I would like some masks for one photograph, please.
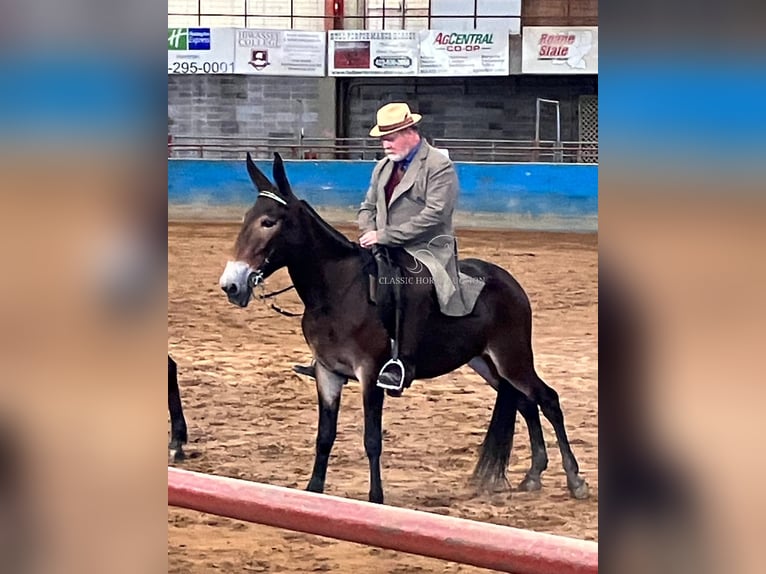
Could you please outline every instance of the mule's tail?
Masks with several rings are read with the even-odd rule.
[[[490,424],[480,450],[480,456],[472,476],[472,480],[480,489],[492,492],[511,489],[506,476],[506,471],[509,461],[512,447],[517,407],[518,393],[507,381],[501,380],[498,386],[496,399]]]

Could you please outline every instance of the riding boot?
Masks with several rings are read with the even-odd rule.
[[[316,379],[316,361],[312,359],[312,362],[308,365],[303,365],[297,364],[293,366],[293,371],[298,374],[304,375]]]
[[[401,283],[395,281],[393,290],[396,309],[395,336],[392,352],[392,359],[385,364],[378,375],[377,385],[386,389],[388,395],[394,397],[401,396],[403,390],[411,385],[415,375],[416,355],[418,347],[428,321],[433,298],[431,294],[432,288],[427,270],[424,280],[417,281],[418,277],[406,276]]]

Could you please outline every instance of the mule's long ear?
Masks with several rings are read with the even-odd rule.
[[[276,183],[280,193],[285,199],[292,200],[295,198],[287,178],[283,161],[279,153],[275,151],[274,155],[273,172],[273,178]]]
[[[247,152],[246,164],[248,173],[253,183],[258,191],[276,191],[277,189],[259,168],[255,164],[252,159],[251,154]]]

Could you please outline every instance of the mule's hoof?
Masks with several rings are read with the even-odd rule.
[[[324,485],[322,484],[315,483],[312,481],[306,486],[306,491],[310,492],[319,493],[323,493],[324,489]]]
[[[525,477],[518,486],[519,491],[527,492],[531,492],[541,490],[542,486],[540,479],[538,478]]]
[[[181,446],[174,448],[169,448],[169,459],[172,461],[177,463],[182,462],[187,458]]]
[[[384,504],[384,497],[382,492],[378,493],[369,492],[368,498],[369,502],[379,504]]]
[[[589,489],[588,485],[586,481],[581,479],[578,485],[573,486],[575,487],[570,486],[570,490],[572,497],[578,500],[583,500],[589,498]]]
[[[488,495],[505,494],[509,494],[513,491],[511,485],[505,477],[488,481],[479,484],[479,491],[487,493]]]

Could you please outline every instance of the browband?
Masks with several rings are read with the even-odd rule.
[[[259,191],[259,196],[263,196],[271,199],[285,206],[287,206],[287,202],[282,198],[276,194],[272,192],[268,191]]]

